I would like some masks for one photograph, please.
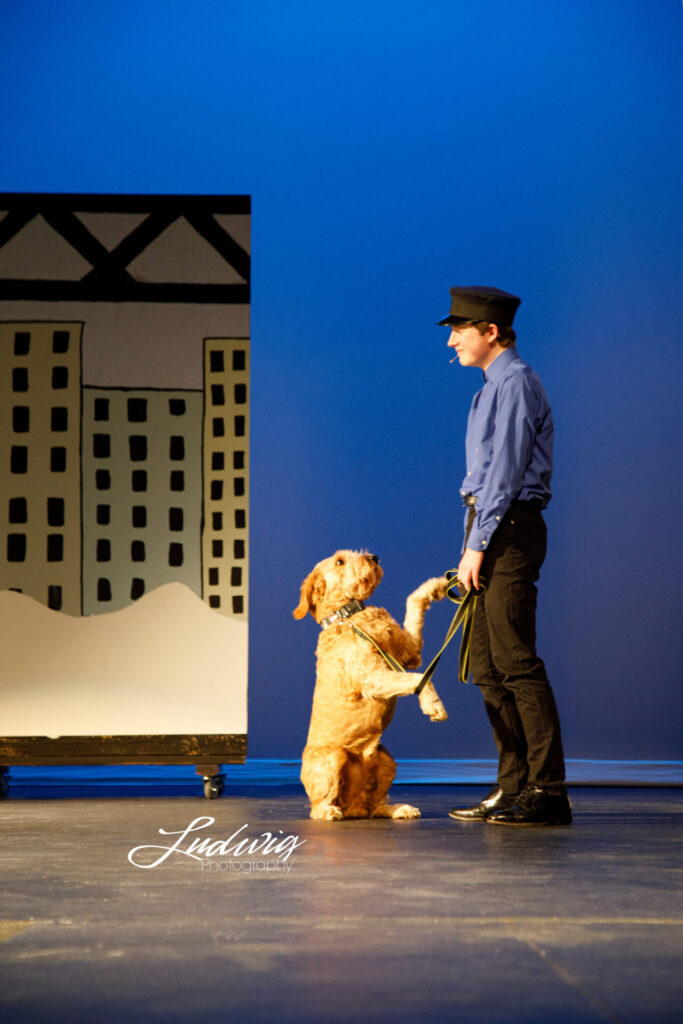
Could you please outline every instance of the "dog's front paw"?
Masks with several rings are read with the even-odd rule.
[[[449,587],[449,582],[445,576],[432,579],[429,582],[431,586],[432,600],[435,601],[439,601],[445,598]]]
[[[425,714],[429,717],[431,722],[440,722],[448,720],[448,714],[444,706],[440,700],[437,705],[427,710],[423,709]]]
[[[419,695],[419,702],[422,712],[429,717],[431,721],[438,722],[447,720],[448,716],[445,707],[433,688],[430,683]]]
[[[416,593],[420,598],[430,604],[433,602],[442,600],[446,595],[449,584],[445,577],[435,577],[427,580],[421,584]]]

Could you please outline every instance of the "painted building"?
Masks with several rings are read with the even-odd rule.
[[[36,321],[0,322],[0,494],[0,522],[3,534],[2,588],[19,591],[54,609],[78,616],[81,608],[81,490],[80,445],[82,322]]]
[[[111,389],[86,387],[83,393],[83,614],[116,611],[156,587],[174,581],[184,583],[201,597],[202,462],[201,453],[203,395],[197,391],[134,389]]]
[[[210,606],[225,615],[246,618],[248,586],[248,552],[249,380],[249,339],[205,339],[204,347],[205,412],[203,429],[204,441],[204,497],[205,519],[203,539],[203,573],[204,595]]]

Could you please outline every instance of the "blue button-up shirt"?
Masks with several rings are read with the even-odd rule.
[[[466,545],[472,549],[485,552],[493,534],[512,502],[516,500],[539,500],[544,508],[551,499],[550,484],[552,469],[553,437],[553,421],[548,399],[540,380],[531,368],[520,359],[515,348],[510,346],[497,356],[484,373],[484,386],[474,397],[468,419],[466,439],[466,455],[467,473],[461,488],[462,497],[471,494],[476,497],[476,517]]]

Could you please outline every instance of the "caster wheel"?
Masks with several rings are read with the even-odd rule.
[[[204,797],[207,799],[216,799],[222,795],[224,788],[224,776],[220,773],[219,775],[207,776],[203,776]]]

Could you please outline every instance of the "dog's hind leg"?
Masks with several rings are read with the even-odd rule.
[[[370,817],[386,817],[396,819],[407,819],[420,817],[420,812],[418,808],[408,804],[396,804],[392,805],[387,803],[387,796],[396,772],[396,764],[391,754],[381,744],[376,751],[373,769],[374,784],[373,805],[370,810]]]
[[[311,802],[310,818],[321,820],[339,820],[345,816],[339,804],[347,759],[346,751],[339,748],[305,748],[302,757],[301,781]]]
[[[372,762],[374,755],[368,758],[358,754],[349,754],[344,770],[338,803],[342,810],[345,818],[367,818],[373,802],[368,799],[368,789],[374,790],[374,781],[372,775]]]

